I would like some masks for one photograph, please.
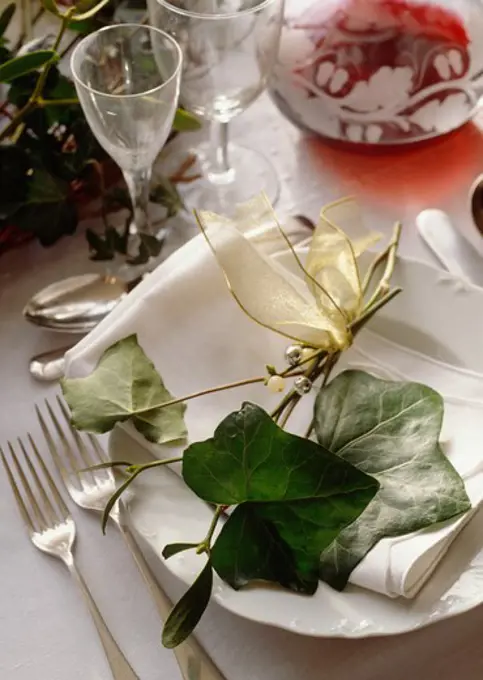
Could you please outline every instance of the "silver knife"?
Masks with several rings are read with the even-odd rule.
[[[459,231],[451,221],[450,217],[443,211],[431,208],[420,213],[415,221],[420,235],[446,270],[454,276],[478,286],[483,286],[483,257]]]

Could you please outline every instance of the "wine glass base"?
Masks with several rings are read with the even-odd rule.
[[[207,210],[228,215],[233,213],[237,205],[247,202],[261,192],[265,192],[273,206],[278,199],[280,194],[280,184],[274,167],[268,159],[261,153],[253,149],[233,144],[229,145],[229,158],[233,179],[225,184],[221,183],[215,183],[210,175],[210,167],[208,161],[210,146],[206,143],[196,147],[193,152],[198,158],[201,178],[184,186],[182,192],[186,206],[189,210],[198,209]]]

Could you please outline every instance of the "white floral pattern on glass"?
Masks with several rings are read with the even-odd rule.
[[[382,144],[424,140],[455,130],[470,119],[483,95],[483,45],[466,35],[464,27],[454,18],[446,25],[441,10],[427,8],[426,21],[434,21],[442,32],[442,38],[437,40],[433,26],[420,36],[414,28],[410,40],[402,34],[396,40],[402,54],[394,56],[392,52],[395,27],[394,17],[387,13],[375,19],[374,10],[364,11],[362,0],[352,0],[351,16],[333,15],[329,32],[320,19],[320,8],[326,0],[320,0],[298,20],[288,19],[282,37],[281,56],[272,87],[277,102],[285,113],[297,123],[323,136],[357,143]],[[483,34],[483,10],[479,25],[470,27],[473,35]],[[369,0],[367,6],[376,7],[377,0]]]

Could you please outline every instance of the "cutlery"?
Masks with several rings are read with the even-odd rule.
[[[62,378],[64,374],[65,362],[64,358],[65,354],[72,346],[68,346],[53,350],[47,351],[32,358],[29,363],[29,370],[31,375],[36,379],[43,382],[49,382],[58,380]]]
[[[73,549],[76,533],[75,523],[46,466],[30,434],[28,438],[31,451],[30,456],[21,439],[17,439],[24,463],[21,464],[12,444],[8,443],[12,466],[7,462],[7,458],[0,447],[0,454],[13,493],[32,542],[36,548],[63,561],[81,591],[99,634],[114,680],[140,680],[113,638],[82,576],[75,566]],[[36,462],[36,468],[31,460]]]
[[[440,210],[430,209],[422,212],[418,215],[416,222],[420,235],[444,267],[452,274],[463,280],[483,287],[483,258],[478,252],[456,228],[446,213]]]
[[[68,492],[76,504],[85,509],[102,513],[109,499],[115,491],[117,487],[113,471],[109,468],[86,471],[86,468],[108,462],[108,458],[95,437],[88,433],[84,439],[71,425],[68,413],[63,401],[57,396],[57,402],[64,428],[60,422],[48,400],[44,400],[47,411],[58,439],[61,443],[64,456],[60,455],[52,434],[40,409],[36,406],[36,412],[55,465],[63,479]],[[161,589],[136,543],[126,522],[123,501],[114,505],[109,517],[121,533],[149,590],[162,621],[166,620],[173,606],[172,603]],[[222,674],[198,642],[193,636],[184,643],[173,650],[184,680],[226,680]]]
[[[87,333],[112,311],[115,307],[144,277],[139,277],[127,282],[116,276],[93,274],[85,274],[78,276],[70,277],[49,285],[34,295],[26,305],[23,311],[24,317],[33,324],[65,333]]]

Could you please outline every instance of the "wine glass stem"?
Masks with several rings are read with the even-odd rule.
[[[147,169],[130,172],[124,171],[124,175],[131,199],[133,208],[133,222],[130,228],[130,236],[137,235],[142,233],[151,234],[151,226],[149,218],[149,200],[151,176],[151,168]]]
[[[228,123],[215,120],[211,122],[211,149],[209,161],[208,177],[211,182],[218,185],[226,185],[232,183],[235,178],[235,170],[230,166],[228,147],[229,134]]]

